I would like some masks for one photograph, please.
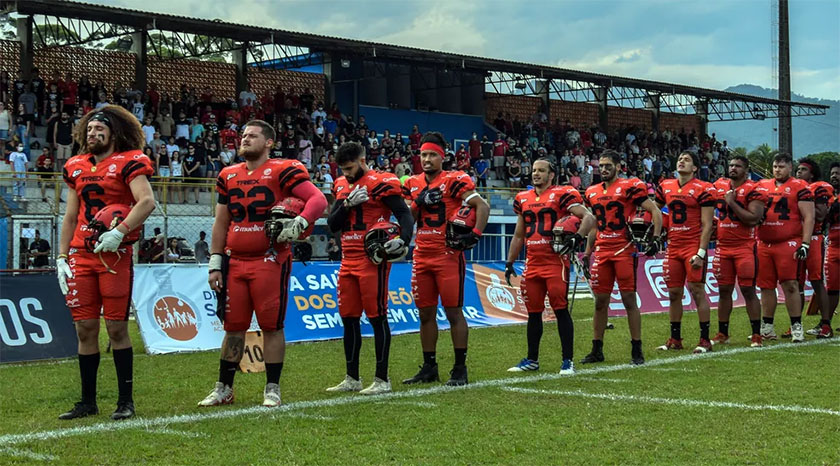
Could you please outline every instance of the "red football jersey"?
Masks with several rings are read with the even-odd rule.
[[[340,177],[334,184],[333,193],[337,202],[341,202],[346,199],[356,186],[367,187],[369,198],[367,202],[350,208],[346,222],[342,227],[341,246],[344,259],[366,259],[366,254],[364,246],[364,237],[370,227],[379,222],[388,222],[391,217],[391,210],[383,203],[383,198],[390,196],[399,196],[402,203],[400,180],[394,174],[388,173],[382,173],[370,170],[354,184],[350,184],[344,176]]]
[[[245,162],[223,168],[217,179],[216,188],[219,203],[227,206],[231,219],[226,235],[225,252],[234,257],[264,256],[271,246],[264,230],[264,223],[267,219],[271,208],[284,198],[292,196],[292,190],[299,184],[310,180],[307,169],[297,160],[270,159],[250,173]],[[274,243],[274,250],[280,253],[289,249],[289,243]]]
[[[717,244],[729,247],[737,247],[743,245],[750,247],[755,239],[755,226],[747,226],[742,223],[725,201],[725,194],[732,189],[732,181],[727,178],[721,178],[714,183],[718,222],[717,235]],[[756,183],[748,180],[737,188],[735,202],[740,206],[746,209],[750,203],[757,200],[766,203],[767,199],[760,191],[756,190]]]
[[[829,206],[829,211],[826,218],[826,223],[828,223],[828,233],[829,247],[834,248],[840,248],[840,196],[835,195]]]
[[[128,184],[141,174],[148,177],[154,173],[153,163],[139,150],[112,154],[98,163],[92,154],[81,154],[71,157],[66,163],[63,169],[63,178],[68,187],[76,192],[80,201],[76,228],[70,244],[70,248],[85,248],[84,240],[88,235],[87,225],[94,217],[98,211],[108,205],[117,204],[133,205],[135,201]],[[140,225],[131,225],[132,230]]]
[[[765,217],[763,222],[758,228],[758,236],[761,241],[772,243],[780,242],[801,237],[802,233],[802,219],[797,202],[804,201],[813,202],[813,196],[805,181],[791,177],[782,183],[777,185],[775,178],[760,180],[757,184],[757,190],[767,197],[768,201],[765,210]]]
[[[219,134],[222,147],[237,147],[240,139],[238,132],[234,130],[230,129],[224,129],[219,132]]]
[[[583,201],[579,192],[571,186],[551,186],[538,196],[535,190],[529,190],[518,193],[514,199],[513,208],[515,213],[522,216],[525,226],[526,263],[528,267],[537,266],[557,266],[561,265],[558,255],[553,251],[552,244],[553,236],[552,229],[556,221],[571,214],[568,209],[575,205],[582,205]]]
[[[714,207],[715,203],[716,190],[713,185],[693,177],[685,185],[681,186],[678,179],[667,179],[662,181],[656,191],[656,201],[668,207],[670,219],[668,234],[669,247],[694,246],[700,239],[702,232],[701,211],[703,207]]]
[[[834,195],[834,190],[832,185],[823,181],[817,181],[810,184],[809,188],[812,194],[815,205],[820,204],[830,205],[830,203]],[[820,234],[824,231],[823,229],[825,221],[819,223],[815,218],[815,223],[813,231],[814,235]]]
[[[426,181],[425,174],[414,175],[407,179],[403,187],[403,196],[410,200],[414,201],[425,188],[431,189],[438,188],[443,192],[443,203],[431,206],[425,206],[420,209],[417,219],[416,245],[415,254],[428,255],[442,254],[452,250],[446,247],[445,240],[446,225],[449,218],[460,208],[463,203],[462,197],[464,193],[474,190],[475,186],[469,175],[460,171],[443,171],[430,183]]]
[[[647,185],[638,178],[623,179],[619,178],[608,187],[603,182],[589,187],[586,191],[584,197],[586,204],[592,211],[596,219],[597,236],[595,244],[599,251],[607,250],[617,251],[628,246],[630,236],[627,228],[627,220],[635,214],[636,210],[647,198]]]

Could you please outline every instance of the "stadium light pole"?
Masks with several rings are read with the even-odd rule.
[[[791,101],[791,95],[790,64],[789,43],[789,31],[788,0],[779,0],[779,42],[778,40],[779,51],[778,56],[779,60],[778,99],[784,101]],[[779,110],[779,122],[778,141],[779,151],[784,153],[793,154],[792,143],[792,126],[790,105],[781,104]]]

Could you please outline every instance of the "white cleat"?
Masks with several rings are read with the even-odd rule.
[[[279,385],[274,383],[269,383],[265,385],[264,394],[264,400],[261,406],[268,407],[278,407],[282,404],[281,395],[281,391]]]
[[[762,336],[763,340],[777,340],[778,338],[776,334],[774,329],[774,325],[762,322],[760,331]]]
[[[376,377],[371,385],[363,390],[360,391],[360,394],[365,395],[377,395],[391,392],[392,390],[390,380],[383,380],[377,377]]]
[[[232,387],[225,385],[221,382],[216,382],[214,389],[200,402],[198,404],[199,407],[208,407],[232,404],[234,400],[234,395]]]
[[[801,323],[795,323],[791,325],[791,341],[794,343],[800,343],[805,341],[804,331]]]
[[[362,390],[362,383],[361,379],[358,380],[354,379],[348,375],[346,375],[344,380],[336,386],[330,387],[325,390],[328,392],[356,392]]]

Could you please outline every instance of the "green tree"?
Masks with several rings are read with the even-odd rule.
[[[75,32],[59,24],[34,24],[33,39],[36,43],[39,42],[46,46],[51,46],[62,45],[68,42],[76,42],[80,41],[79,35]]]
[[[829,176],[830,168],[831,163],[840,161],[840,152],[822,152],[808,155],[807,158],[815,161],[819,165],[821,172],[823,181],[827,181]]]
[[[753,170],[766,177],[771,177],[772,173],[773,159],[778,152],[765,143],[759,146],[755,149],[747,154],[747,156],[750,161],[751,166]]]

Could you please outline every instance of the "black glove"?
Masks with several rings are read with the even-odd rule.
[[[577,252],[579,250],[580,246],[584,242],[584,238],[578,234],[574,234],[567,239],[565,243],[556,248],[555,247],[555,252],[561,255],[563,255]]]
[[[480,235],[473,231],[463,236],[463,240],[462,238],[464,250],[468,250],[471,249],[477,245],[480,239]]]
[[[589,255],[583,255],[580,259],[579,264],[581,269],[580,271],[584,276],[587,280],[591,280],[590,267],[590,259]]]
[[[507,262],[505,265],[505,277],[508,285],[512,287],[511,279],[510,281],[511,275],[515,277],[519,275],[517,275],[513,266],[513,262]]]
[[[661,242],[660,238],[652,238],[648,242],[645,248],[644,254],[649,257],[655,256],[661,249]]]
[[[794,255],[794,257],[798,260],[806,260],[808,256],[809,250],[809,244],[804,243],[799,246]]]
[[[428,189],[428,187],[423,189],[415,201],[418,206],[424,206],[438,204],[442,202],[443,198],[443,194],[439,188]]]

